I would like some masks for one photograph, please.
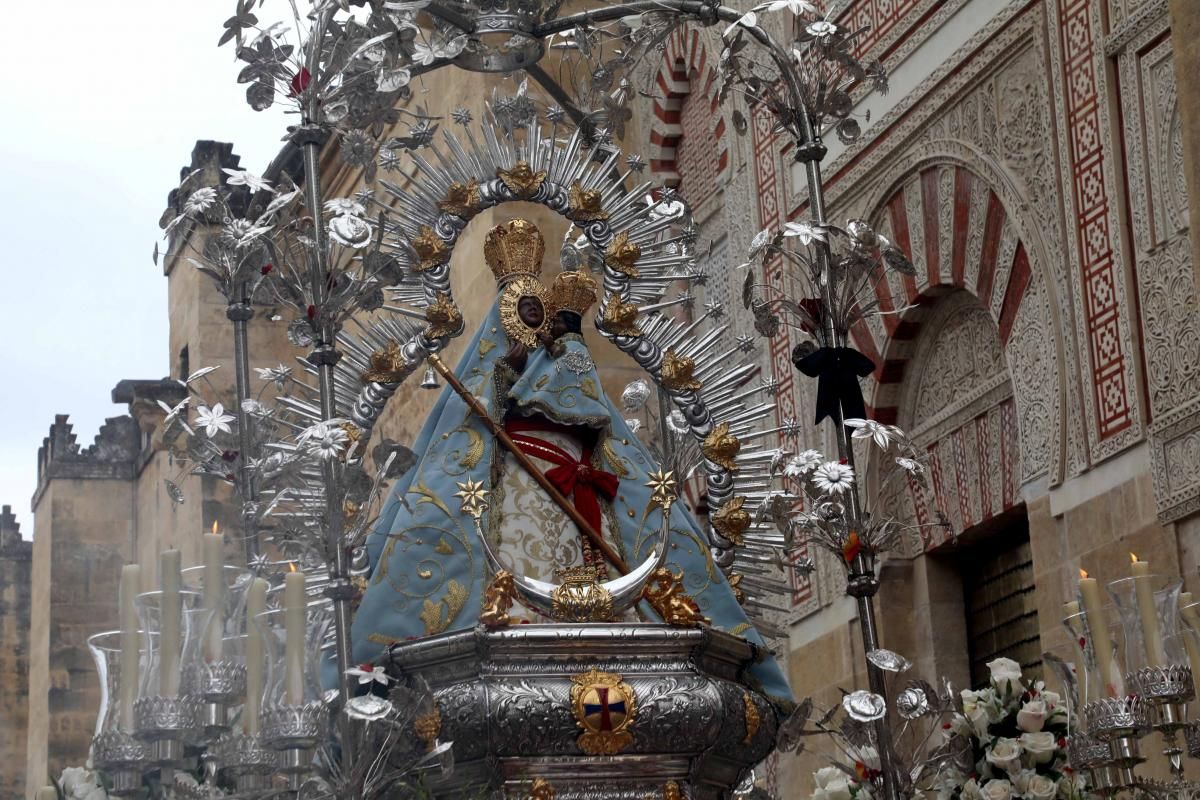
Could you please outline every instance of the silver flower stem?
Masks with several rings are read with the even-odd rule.
[[[305,176],[305,201],[313,220],[313,248],[309,263],[312,298],[320,322],[316,343],[308,359],[317,367],[322,420],[330,420],[336,416],[336,396],[334,368],[341,356],[336,347],[337,327],[324,316],[328,293],[329,258],[327,233],[321,222],[322,202],[320,175],[320,152],[327,133],[320,125],[320,106],[315,89],[310,94],[303,124],[293,136],[302,147]],[[352,588],[349,578],[349,555],[342,541],[343,516],[337,490],[337,479],[334,461],[326,458],[322,465],[326,505],[326,552],[329,580],[326,592],[333,602],[340,708],[345,709],[351,696],[346,671],[351,667],[350,638]],[[338,6],[331,3],[332,8],[319,15],[313,27],[308,57],[310,78],[314,89],[320,79],[318,68],[324,32]],[[343,765],[348,771],[354,762],[353,743],[348,715],[338,713]]]
[[[250,398],[248,323],[253,315],[247,282],[241,282],[236,288],[236,299],[227,305],[226,316],[232,322],[234,342],[233,346],[236,392],[238,408],[238,428],[241,466],[238,476],[238,486],[244,508],[257,500],[257,489],[248,465],[253,444],[251,416],[245,408],[245,401]],[[242,519],[245,553],[248,566],[259,553],[257,517],[243,513]]]
[[[870,652],[880,647],[877,623],[872,600],[878,589],[878,579],[874,571],[873,556],[860,551],[851,566],[847,590],[856,600],[864,651]],[[801,129],[805,140],[797,143],[796,158],[804,163],[809,194],[809,205],[812,218],[819,226],[827,223],[820,164],[826,152],[810,117],[802,111]],[[829,347],[844,347],[847,343],[847,331],[840,329],[833,317],[832,311],[837,293],[837,277],[831,266],[831,257],[828,242],[816,242],[818,269],[823,277],[823,321],[825,345]],[[894,750],[888,718],[886,714],[874,723],[886,800],[900,800],[893,761]],[[855,470],[853,446],[843,421],[840,404],[833,411],[831,420],[840,460]],[[858,490],[859,478],[855,469],[856,479],[847,494],[849,507],[848,521],[852,529],[857,529],[864,521]],[[868,661],[866,667],[871,691],[888,700],[883,670]]]

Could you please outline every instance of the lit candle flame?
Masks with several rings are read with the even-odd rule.
[[[292,572],[296,572],[299,570],[298,569],[295,562],[289,562],[289,570]]]
[[[1087,571],[1082,568],[1079,569],[1079,574],[1081,579],[1085,579],[1089,577]]]
[[[1131,563],[1137,563],[1139,560],[1135,553],[1131,552],[1130,553]]]
[[[219,523],[214,519],[211,530],[214,535],[219,532]]]

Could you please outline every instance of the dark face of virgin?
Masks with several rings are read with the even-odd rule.
[[[542,303],[540,299],[534,296],[527,295],[519,298],[517,306],[517,312],[520,319],[525,325],[531,328],[539,328],[543,323],[545,319],[545,311]]]

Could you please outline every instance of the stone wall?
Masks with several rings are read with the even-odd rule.
[[[29,628],[31,607],[31,589],[32,543],[22,539],[18,524],[9,505],[0,508],[0,642],[3,646],[0,650],[0,763],[6,766],[0,770],[0,796],[16,798],[24,791],[24,767],[26,755],[26,724],[28,709]]]

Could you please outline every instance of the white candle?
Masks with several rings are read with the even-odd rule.
[[[246,735],[253,736],[259,733],[260,707],[264,685],[265,653],[262,635],[255,621],[255,615],[265,612],[268,583],[264,578],[255,578],[249,587],[246,605],[247,627],[246,654],[246,700],[243,712],[243,728]]]
[[[302,705],[304,700],[304,663],[306,644],[306,612],[305,575],[300,571],[285,574],[285,693],[286,703],[290,705]]]
[[[179,694],[182,639],[181,552],[177,550],[167,550],[160,555],[161,584],[159,645],[160,651],[160,694],[164,696],[175,696]]]
[[[1193,675],[1200,679],[1200,646],[1197,642],[1197,636],[1200,636],[1200,614],[1192,604],[1194,601],[1191,592],[1182,592],[1179,598],[1180,614],[1185,624],[1182,636]]]
[[[119,588],[120,647],[118,697],[119,727],[126,732],[132,732],[134,728],[134,706],[138,691],[139,657],[138,624],[134,600],[140,589],[140,565],[132,564],[123,566]]]
[[[1084,572],[1079,585],[1083,606],[1086,611],[1088,625],[1104,697],[1117,697],[1117,689],[1113,681],[1112,646],[1109,637],[1107,620],[1103,609],[1104,605],[1099,585],[1096,579],[1088,578]]]
[[[224,591],[225,587],[223,555],[223,536],[217,532],[217,525],[214,521],[213,533],[204,535],[203,547],[204,561],[204,608],[212,610],[204,643],[204,654],[207,661],[216,662],[222,658],[223,650],[224,620]]]
[[[1148,666],[1160,667],[1165,665],[1165,654],[1155,605],[1153,579],[1150,573],[1150,562],[1134,560],[1131,565],[1131,573],[1134,579],[1135,596],[1142,627]]]

